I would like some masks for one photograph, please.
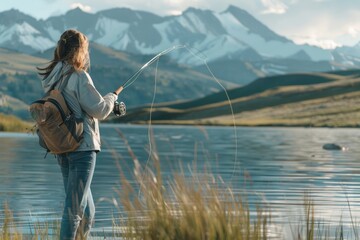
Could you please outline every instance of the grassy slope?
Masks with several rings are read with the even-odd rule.
[[[335,126],[354,127],[360,124],[360,71],[341,71],[333,73],[305,74],[292,74],[274,77],[262,78],[246,86],[228,91],[235,115],[235,122],[239,125],[272,125],[295,126]],[[155,123],[209,124],[232,125],[234,120],[225,93],[218,93],[193,101],[184,102],[180,104],[159,105],[153,110],[152,119]],[[123,120],[142,121],[149,119],[149,108],[143,108],[129,114],[128,118]]]
[[[25,122],[14,116],[5,115],[0,113],[0,133],[1,131],[12,132],[23,132],[30,131],[32,125],[31,123]]]
[[[0,74],[16,74],[14,73],[23,74],[31,73],[35,72],[35,66],[39,66],[47,62],[47,60],[41,58],[28,55],[20,53],[10,50],[0,48]]]

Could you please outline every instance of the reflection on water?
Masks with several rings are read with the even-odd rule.
[[[205,169],[222,178],[226,182],[231,184],[235,191],[246,194],[252,206],[261,203],[271,209],[273,222],[292,223],[298,222],[298,217],[302,210],[299,206],[303,203],[304,192],[309,192],[316,205],[316,215],[335,225],[342,219],[345,224],[350,222],[350,204],[352,216],[360,216],[359,186],[360,138],[360,130],[356,129],[279,128],[237,128],[238,146],[234,143],[234,128],[214,127],[153,126],[153,131],[156,142],[156,148],[160,156],[162,170],[164,178],[179,170],[179,165],[186,166],[196,165],[198,170]],[[16,218],[26,229],[33,220],[39,221],[59,218],[62,211],[62,203],[64,196],[61,175],[55,158],[49,154],[44,160],[45,152],[38,146],[36,137],[28,134],[0,133],[0,183],[0,202],[8,202]],[[107,199],[118,198],[114,190],[119,186],[119,171],[116,166],[117,160],[128,179],[132,179],[133,163],[124,143],[115,129],[120,129],[125,136],[142,166],[146,165],[148,157],[149,139],[147,126],[115,125],[104,125],[101,130],[103,143],[103,150],[98,156],[97,164],[92,186],[93,195],[96,200],[97,219],[96,226],[98,230],[111,226],[111,218],[118,215],[118,210]],[[324,143],[337,143],[348,147],[349,151],[328,151],[321,149]]]

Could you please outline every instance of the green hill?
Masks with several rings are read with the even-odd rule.
[[[20,111],[17,109],[12,109],[14,105],[6,104],[7,108],[0,107],[0,112],[5,112],[9,114],[13,114],[27,120],[29,117],[26,110],[28,104],[42,96],[43,92],[41,85],[41,80],[36,71],[36,66],[43,66],[49,62],[53,54],[53,49],[31,56],[8,50],[0,49],[0,65],[3,69],[0,73],[0,95],[6,95],[17,99],[25,104],[25,108]],[[182,101],[199,98],[215,92],[220,91],[220,87],[210,76],[200,73],[185,66],[179,65],[173,62],[165,56],[160,58],[157,75],[157,95],[156,102]],[[91,59],[91,64],[90,73],[95,85],[102,95],[115,90],[143,66],[143,65],[154,56],[134,55],[118,51],[102,46],[98,44],[92,43],[90,51]],[[151,102],[153,97],[155,73],[154,65],[146,68],[134,83],[121,94],[120,100],[125,102],[130,107],[137,107]],[[237,85],[222,80],[222,84],[227,87],[233,87]]]
[[[350,71],[341,71],[330,73],[292,74],[261,78],[243,87],[233,89],[228,91],[234,112],[236,125],[255,126],[310,126],[351,127],[360,126],[360,69]],[[225,92],[220,92],[192,101],[188,101],[177,104],[162,104],[154,106],[152,117],[152,123],[204,124],[232,125],[234,121]],[[117,121],[143,122],[149,119],[149,106],[129,111],[128,116]]]
[[[44,63],[44,59],[37,57],[13,51],[14,50],[9,50],[0,48],[0,75],[9,74],[26,74],[33,73],[35,69],[33,67]]]

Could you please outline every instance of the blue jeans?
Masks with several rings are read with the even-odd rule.
[[[78,151],[80,152],[75,152],[58,155],[58,162],[61,168],[66,196],[61,225],[60,236],[60,240],[74,240],[77,236],[84,240],[89,233],[94,219],[95,211],[95,207],[90,188],[94,172],[96,161],[96,152],[92,151]]]

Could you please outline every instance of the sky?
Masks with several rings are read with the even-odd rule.
[[[299,44],[307,43],[325,48],[334,48],[338,46],[352,46],[360,42],[360,0],[79,0],[75,1],[67,0],[1,0],[0,8],[0,12],[14,8],[32,16],[38,19],[45,19],[51,16],[61,15],[74,8],[79,7],[86,12],[95,13],[101,10],[117,7],[126,7],[135,10],[141,10],[151,12],[161,16],[176,15],[180,14],[189,7],[193,7],[201,9],[205,9],[217,12],[225,11],[229,5],[234,5],[245,10],[271,29],[277,33],[290,39]]]

